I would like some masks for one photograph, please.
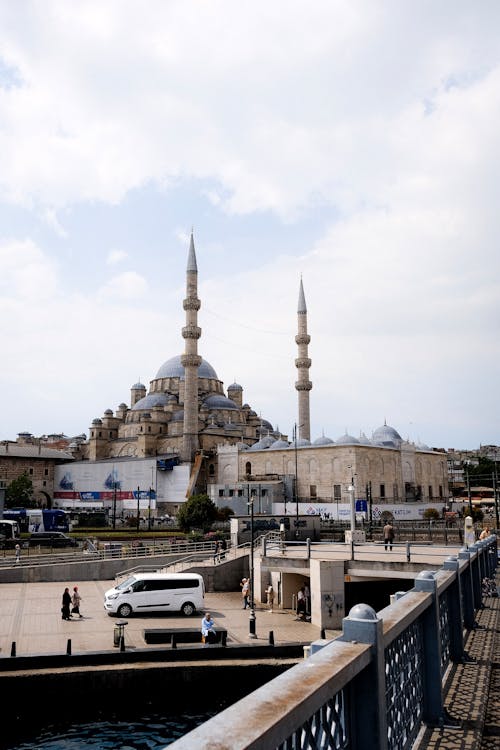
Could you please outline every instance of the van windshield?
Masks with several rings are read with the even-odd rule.
[[[115,586],[115,589],[126,589],[132,586],[132,585],[136,580],[135,576],[131,576]]]

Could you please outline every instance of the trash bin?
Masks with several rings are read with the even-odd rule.
[[[120,620],[115,624],[113,634],[113,645],[118,648],[122,642],[122,637],[124,642],[124,629],[128,622],[129,621]]]

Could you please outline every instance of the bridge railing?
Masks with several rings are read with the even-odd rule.
[[[393,603],[377,613],[368,605],[357,604],[343,621],[343,634],[333,641],[319,640],[311,645],[311,656],[169,746],[173,750],[198,750],[209,747],[256,750],[303,750],[321,747],[330,750],[410,750],[423,724],[442,726],[455,722],[444,709],[443,687],[450,666],[467,658],[464,649],[464,630],[473,626],[475,612],[481,604],[481,587],[477,598],[477,585],[485,577],[492,577],[497,565],[496,537],[491,537],[447,559],[441,570],[420,572],[411,591],[397,595]]]

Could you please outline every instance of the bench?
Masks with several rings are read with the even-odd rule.
[[[175,643],[202,643],[202,636],[199,628],[160,628],[158,629],[145,629],[143,632],[143,638],[147,644],[157,644],[166,643],[168,644],[172,642],[172,635],[175,639]],[[216,633],[216,643],[226,642],[227,634],[227,630],[217,628]]]

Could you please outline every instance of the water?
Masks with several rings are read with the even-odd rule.
[[[45,750],[82,750],[92,748],[96,750],[159,750],[182,736],[210,718],[216,711],[208,713],[188,713],[176,716],[153,713],[126,722],[122,719],[114,721],[110,720],[66,725],[60,724],[50,724],[34,736],[24,737],[22,741],[17,740],[7,744],[1,743],[2,750],[31,750],[35,748]]]

